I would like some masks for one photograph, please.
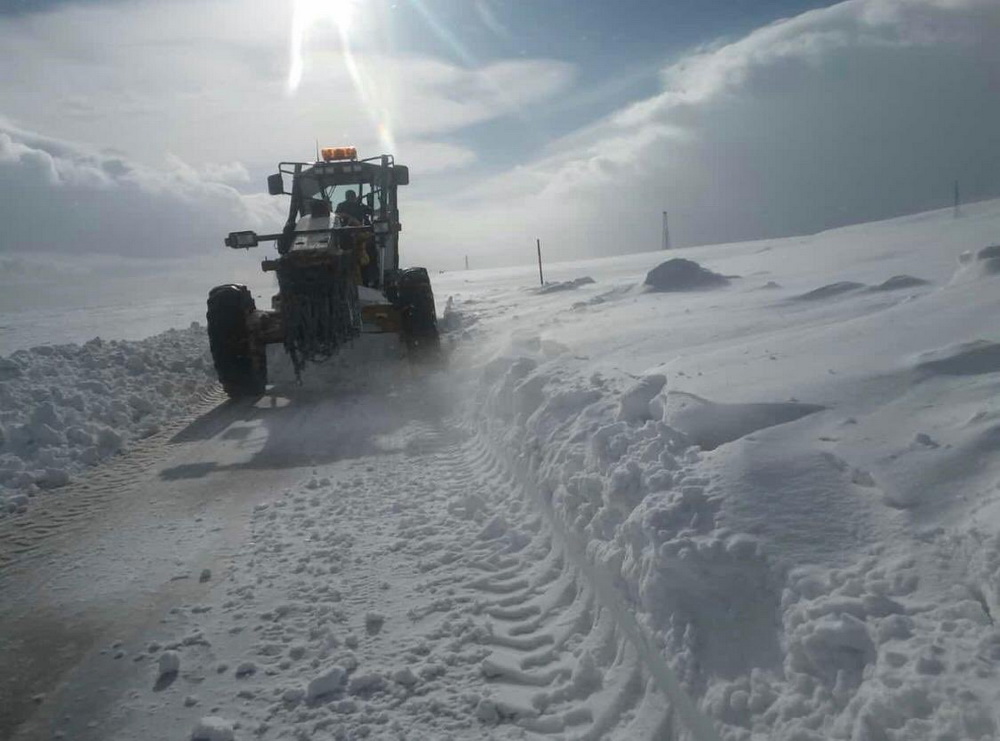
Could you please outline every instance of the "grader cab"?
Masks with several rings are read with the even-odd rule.
[[[409,184],[409,168],[395,163],[391,154],[360,160],[352,147],[322,149],[321,159],[313,163],[285,162],[267,180],[270,195],[290,195],[288,218],[281,232],[261,235],[251,231],[232,232],[224,243],[233,249],[248,249],[270,240],[277,244],[277,256],[262,261],[263,271],[277,274],[278,290],[268,310],[258,308],[246,286],[237,284],[218,285],[209,292],[207,320],[211,352],[220,383],[231,398],[262,395],[268,381],[266,345],[282,343],[297,377],[310,362],[321,362],[364,333],[398,333],[411,359],[434,357],[440,350],[433,295],[425,268],[400,269],[397,187]]]

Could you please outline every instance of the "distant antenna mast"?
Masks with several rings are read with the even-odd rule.
[[[662,217],[662,250],[670,250],[671,248],[668,218],[668,212],[663,210]]]
[[[955,179],[954,184],[954,195],[953,218],[959,218],[961,214],[960,211],[960,200],[959,181]]]

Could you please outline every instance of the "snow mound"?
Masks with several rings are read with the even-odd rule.
[[[793,297],[789,300],[804,302],[824,300],[831,298],[850,292],[865,288],[864,284],[851,281],[840,281],[825,285],[821,287],[805,293]]]
[[[660,392],[666,384],[667,380],[663,374],[651,374],[641,379],[623,394],[619,407],[618,420],[636,422],[652,419],[656,416],[651,407],[651,402]]]
[[[1000,273],[1000,243],[982,248],[975,252],[968,250],[959,255],[959,265],[953,276],[953,282],[975,280],[982,278],[990,278]]]
[[[594,279],[588,276],[584,276],[570,281],[548,283],[534,290],[539,294],[546,294],[565,291],[569,290],[573,290],[582,286],[595,283]]]
[[[935,351],[922,354],[916,366],[918,370],[930,375],[977,375],[1000,372],[1000,345],[983,340],[954,345]]]
[[[103,341],[99,337],[81,345],[41,346],[0,357],[0,499],[12,489],[32,496],[40,489],[54,489],[68,484],[72,475],[117,454],[133,442],[159,432],[167,423],[193,413],[217,387],[204,329],[195,324],[186,330],[172,330],[141,341]]]
[[[913,276],[904,274],[891,277],[879,285],[873,286],[868,290],[875,292],[891,291],[928,285],[930,282]]]
[[[715,402],[684,392],[670,392],[667,397],[665,416],[667,423],[687,435],[690,440],[704,450],[712,450],[722,445],[760,430],[794,421],[808,415],[824,410],[823,406],[793,402],[729,404]]]
[[[438,323],[440,331],[444,333],[466,331],[478,321],[478,317],[473,313],[459,308],[456,304],[454,296],[449,296],[447,300],[441,317]]]
[[[631,283],[624,283],[600,294],[591,297],[583,301],[576,302],[571,306],[575,310],[580,310],[599,305],[618,301],[631,295],[635,286]]]
[[[980,268],[982,273],[990,275],[1000,273],[1000,244],[996,244],[980,249],[976,255],[977,260],[980,264]]]
[[[651,291],[660,292],[699,290],[721,287],[729,284],[729,278],[704,268],[696,262],[682,258],[673,258],[655,267],[647,273],[644,283]]]

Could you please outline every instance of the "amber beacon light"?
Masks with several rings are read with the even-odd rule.
[[[325,147],[321,149],[321,154],[323,161],[328,162],[339,160],[357,159],[357,151],[355,147],[346,146],[348,147]]]

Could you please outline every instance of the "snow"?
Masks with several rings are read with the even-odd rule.
[[[658,265],[647,273],[643,284],[651,290],[660,292],[700,290],[724,286],[730,283],[728,278],[705,268],[696,262],[683,258],[672,258]]]
[[[306,700],[313,701],[340,690],[346,679],[346,672],[344,668],[339,666],[332,666],[310,681],[306,690],[305,694]]]
[[[208,716],[201,719],[191,734],[191,741],[231,741],[235,738],[233,724],[223,718],[215,716]]]
[[[0,514],[23,511],[39,491],[64,488],[73,477],[175,424],[219,399],[204,328],[196,324],[185,330],[172,330],[142,341],[106,341],[96,338],[81,345],[44,345],[0,357],[0,502],[7,501]]]
[[[180,668],[180,655],[175,651],[165,651],[158,657],[158,671],[160,679],[167,678],[178,673]]]
[[[668,291],[643,288],[664,253],[545,266],[551,285],[540,289],[533,268],[448,273],[434,278],[451,354],[448,369],[355,377],[350,394],[326,398],[282,389],[220,425],[202,451],[234,446],[256,469],[279,469],[246,508],[248,536],[168,610],[125,653],[149,646],[150,660],[185,670],[168,686],[152,689],[147,672],[120,702],[122,724],[107,738],[172,738],[179,723],[197,738],[519,738],[869,740],[991,739],[1000,735],[1000,632],[993,623],[1000,607],[1000,340],[996,328],[1000,201],[967,206],[958,220],[947,210],[799,238],[685,249],[685,260],[729,281],[705,291],[667,280]],[[38,449],[73,450],[64,400],[81,379],[67,372],[37,397],[30,386],[17,386],[19,422],[4,425],[4,446],[22,445],[20,425],[60,439]],[[147,362],[137,377],[124,361],[117,376],[101,381],[142,418],[165,408],[148,393],[149,412],[128,397],[157,364]],[[7,479],[38,487],[44,468],[76,471],[35,454]],[[50,368],[64,362],[59,348],[9,356],[19,368]],[[105,426],[128,443],[136,428]],[[129,343],[114,347],[130,358],[143,352]]]

